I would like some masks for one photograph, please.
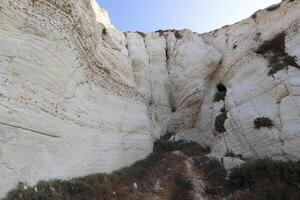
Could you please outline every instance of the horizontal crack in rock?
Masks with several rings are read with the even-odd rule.
[[[51,137],[54,138],[62,138],[59,136],[57,136],[45,133],[38,131],[28,128],[23,127],[16,125],[6,123],[2,122],[0,122],[0,125],[7,126],[15,128],[24,130],[32,132],[38,134],[45,136]]]

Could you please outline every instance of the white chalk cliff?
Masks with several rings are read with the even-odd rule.
[[[228,150],[248,156],[262,157],[267,156],[300,159],[300,0],[285,0],[281,3],[260,11],[240,22],[209,33],[200,34],[187,30],[175,30],[159,31],[147,34],[130,32],[122,33],[111,25],[108,14],[98,6],[95,0],[0,0],[0,179],[0,198],[20,181],[34,184],[40,180],[77,177],[98,172],[109,172],[131,164],[149,154],[152,150],[153,143],[159,136],[168,132],[174,134],[176,139],[192,140],[211,147],[215,156],[222,157]],[[268,127],[254,128],[256,119],[268,119],[273,123]],[[218,83],[222,83],[219,93],[226,91],[225,99],[214,100]],[[216,118],[223,115],[224,130],[215,129]]]

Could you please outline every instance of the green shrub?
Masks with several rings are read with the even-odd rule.
[[[175,178],[175,182],[176,186],[182,189],[183,190],[189,191],[193,190],[193,186],[192,182],[188,180],[181,174],[177,174]]]
[[[210,194],[214,194],[226,192],[221,189],[225,187],[227,183],[226,179],[227,173],[224,167],[216,158],[203,157],[201,158],[196,160],[196,165],[201,172],[205,175],[205,179],[208,183],[207,187],[205,189],[206,192]]]
[[[215,118],[214,126],[217,131],[221,133],[224,132],[226,132],[226,130],[224,126],[225,122],[227,118],[227,112],[225,109],[224,112],[223,112]]]
[[[222,100],[224,101],[226,96],[226,92],[221,92],[217,91],[214,96],[213,102],[218,102]]]
[[[177,40],[178,39],[182,39],[182,36],[178,30],[177,29],[174,33],[174,34]]]
[[[161,153],[173,151],[178,150],[178,144],[182,142],[180,141],[176,142],[172,142],[160,140],[158,140],[154,142],[153,152],[156,153],[160,154]]]
[[[210,148],[208,147],[203,147],[197,143],[196,142],[188,141],[184,141],[180,140],[175,142],[171,141],[168,141],[168,137],[171,137],[169,136],[162,136],[161,139],[154,142],[153,153],[156,155],[164,154],[165,153],[175,151],[181,151],[188,156],[191,157],[205,154],[210,152]]]
[[[266,117],[262,117],[260,118],[256,118],[254,121],[255,129],[259,129],[263,127],[265,127],[270,128],[274,126],[273,121]]]
[[[196,165],[199,169],[206,177],[207,185],[205,189],[206,193],[226,197],[219,199],[246,200],[297,200],[300,195],[300,161],[283,161],[268,159],[252,159],[248,160],[243,164],[232,169],[227,179],[227,173],[222,164],[217,159],[205,157],[203,157],[196,160]]]
[[[262,180],[275,181],[280,181],[291,186],[300,187],[300,161],[295,162],[293,161],[284,161],[274,160],[266,158],[267,159],[253,159],[248,161],[240,166],[233,169],[229,177],[232,184],[240,187],[252,185]]]
[[[253,159],[249,160],[240,166],[233,168],[229,176],[228,188],[233,192],[232,199],[237,200],[251,200],[255,199],[262,200],[294,200],[299,199],[300,193],[300,161],[282,161],[267,158],[263,159]]]
[[[275,4],[277,5],[273,5],[266,8],[266,10],[270,12],[271,11],[277,10],[277,9],[281,7],[281,5],[279,4]]]
[[[257,17],[257,12],[255,12],[255,13],[251,15],[251,17],[252,19],[256,19]]]
[[[146,34],[143,32],[137,31],[137,33],[143,37],[146,37]]]
[[[218,102],[222,100],[223,100],[224,102],[227,91],[226,87],[221,83],[218,83],[216,87],[217,89],[217,91],[214,96],[213,102]]]
[[[235,153],[231,150],[227,150],[225,154],[225,157],[229,157],[238,158],[242,160],[244,159],[242,154],[237,154]]]
[[[299,190],[299,189],[292,187],[290,187],[287,185],[279,182],[261,181],[261,183],[255,185],[248,189],[245,189],[241,191],[237,192],[233,194],[231,199],[236,200],[298,200],[300,195]]]
[[[161,37],[165,35],[163,34],[166,33],[170,31],[170,32],[173,30],[159,30],[155,31],[155,33],[159,33],[160,38]]]
[[[190,157],[198,156],[202,156],[208,153],[210,153],[210,147],[203,147],[197,143],[195,142],[183,142],[185,143],[181,143],[178,147],[178,150],[182,151],[185,154]]]
[[[108,33],[106,28],[103,28],[102,31],[102,35],[104,35],[104,36],[108,34],[106,33]]]
[[[191,200],[192,198],[190,191],[193,190],[193,186],[192,182],[186,179],[183,175],[179,173],[180,174],[176,174],[175,179],[175,186],[174,190],[170,199],[173,200]]]
[[[300,68],[295,59],[297,59],[296,58],[289,55],[285,50],[285,36],[286,36],[284,32],[282,32],[274,37],[273,39],[265,41],[256,51],[256,53],[263,55],[264,58],[268,60],[270,69],[268,73],[269,76],[272,76],[279,71],[288,68],[288,66],[292,66],[298,68]]]

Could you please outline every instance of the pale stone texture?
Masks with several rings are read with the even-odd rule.
[[[298,87],[300,69],[290,66],[285,70],[277,72],[273,77],[268,75],[270,68],[268,68],[269,63],[265,58],[254,52],[264,41],[273,39],[277,35],[283,32],[285,33],[285,50],[290,56],[294,56],[299,65],[299,40],[300,6],[299,1],[290,2],[288,1],[283,1],[278,9],[270,11],[264,10],[259,11],[250,18],[242,21],[231,26],[225,27],[219,30],[202,35],[207,42],[211,44],[221,52],[223,56],[221,67],[217,73],[215,73],[210,95],[206,96],[205,105],[201,105],[204,112],[200,111],[197,125],[201,131],[197,133],[206,137],[208,128],[212,134],[216,135],[215,140],[210,140],[214,155],[223,156],[228,149],[232,150],[236,153],[241,153],[247,156],[255,156],[262,157],[266,156],[277,157],[299,158],[299,148],[295,148],[299,143],[299,125],[300,115],[296,115],[299,110]],[[215,116],[214,111],[215,104],[211,100],[216,90],[215,86],[218,82],[222,82],[227,88],[227,93],[224,104],[227,111],[227,119],[225,123],[226,133],[217,133],[213,128],[214,120],[210,120]],[[254,120],[259,117],[269,117],[273,122],[275,126],[270,129],[266,128],[254,129]],[[210,112],[210,117],[206,115]]]
[[[0,0],[0,97],[0,179],[0,193],[1,197],[19,181],[35,184],[39,180],[58,178],[70,178],[100,172],[109,172],[131,164],[135,161],[143,158],[151,152],[154,140],[152,124],[147,114],[147,108],[141,96],[135,88],[131,64],[126,47],[126,39],[124,35],[112,27],[101,10],[94,1],[58,1],[42,0],[32,1],[24,0],[16,1]],[[105,25],[108,32],[102,41],[102,30]]]
[[[111,25],[108,15],[94,0],[38,0],[34,1],[22,0],[0,0],[0,129],[0,179],[0,198],[19,181],[35,184],[39,180],[58,178],[67,178],[100,172],[108,172],[131,164],[135,161],[143,158],[152,151],[153,141],[166,132],[176,134],[175,139],[193,140],[213,149],[212,155],[222,158],[228,150],[248,156],[262,157],[266,156],[299,159],[300,123],[300,69],[291,66],[268,77],[269,61],[261,55],[255,52],[260,45],[281,33],[285,33],[285,50],[300,66],[300,1],[283,1],[278,9],[270,11],[261,10],[251,17],[233,25],[200,35],[189,30],[175,30],[159,31],[147,34],[137,33],[121,33]],[[222,107],[227,109],[226,132],[220,134],[214,127],[215,118],[220,115]],[[268,117],[273,121],[274,127],[255,129],[253,120],[260,117]],[[213,102],[216,86],[220,82],[226,86],[227,93],[224,101]]]
[[[244,163],[246,162],[242,160],[237,158],[229,157],[224,157],[223,160],[223,164],[225,169],[228,171],[232,170],[235,167],[237,167],[243,164]]]

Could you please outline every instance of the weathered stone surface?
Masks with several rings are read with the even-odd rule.
[[[6,191],[13,188],[17,182],[22,181],[32,184],[39,180],[47,179],[76,177],[101,171],[108,172],[130,164],[139,159],[143,158],[152,151],[152,144],[154,140],[151,122],[147,114],[147,108],[141,96],[134,87],[134,82],[130,59],[127,53],[125,36],[112,27],[108,20],[94,1],[56,1],[0,0],[0,23],[0,132],[0,196],[4,195]],[[107,34],[103,40],[101,34],[104,26],[107,30]]]
[[[284,57],[290,56],[296,64],[300,66],[300,1],[283,1],[278,8],[272,11],[261,10],[251,17],[238,23],[201,35],[188,30],[169,30],[146,34],[138,33],[121,33],[111,25],[107,13],[97,5],[96,0],[34,0],[0,0],[0,130],[0,179],[0,197],[18,182],[22,181],[34,184],[39,180],[57,178],[67,178],[99,172],[108,172],[130,164],[151,152],[154,140],[166,132],[176,134],[176,140],[180,139],[193,140],[212,148],[214,156],[223,157],[228,149],[246,156],[262,157],[266,156],[299,159],[300,123],[300,69],[295,66],[287,66],[273,74],[269,74],[271,61],[256,51],[260,46],[284,33]],[[217,83],[222,83],[227,89],[224,101],[214,102]],[[224,126],[226,132],[219,133],[214,126],[215,120],[221,113],[227,114]],[[270,118],[274,126],[255,129],[254,120],[263,117]]]
[[[271,11],[263,10],[259,11],[252,17],[243,21],[216,31],[202,35],[207,42],[211,44],[223,54],[222,66],[216,74],[212,83],[216,85],[218,82],[222,82],[227,88],[227,93],[224,104],[227,111],[227,119],[225,123],[226,133],[218,133],[212,128],[215,104],[211,99],[216,89],[212,84],[211,91],[204,101],[206,105],[202,105],[203,112],[200,111],[199,118],[197,125],[201,129],[200,135],[207,136],[207,129],[210,129],[212,134],[216,135],[215,142],[211,143],[215,152],[221,156],[228,149],[232,149],[237,153],[241,153],[247,156],[255,156],[262,157],[266,156],[279,157],[299,158],[298,150],[295,146],[299,140],[300,132],[296,124],[299,120],[299,114],[297,117],[299,99],[297,99],[298,91],[298,84],[300,69],[289,65],[287,69],[279,71],[272,76],[268,76],[270,62],[263,57],[255,52],[265,41],[271,40],[281,33],[285,33],[285,52],[296,59],[294,60],[299,63],[299,29],[300,17],[299,13],[300,7],[299,1],[283,1],[278,9]],[[254,124],[254,120],[260,117],[267,117],[273,121],[274,126],[269,129],[267,128],[255,129]],[[293,98],[295,103],[290,103]],[[289,106],[285,103],[289,101]],[[210,113],[210,117],[206,114]]]
[[[229,171],[235,167],[239,166],[244,163],[246,162],[242,160],[237,158],[229,157],[225,157],[223,158],[223,162],[224,168],[228,171]]]

